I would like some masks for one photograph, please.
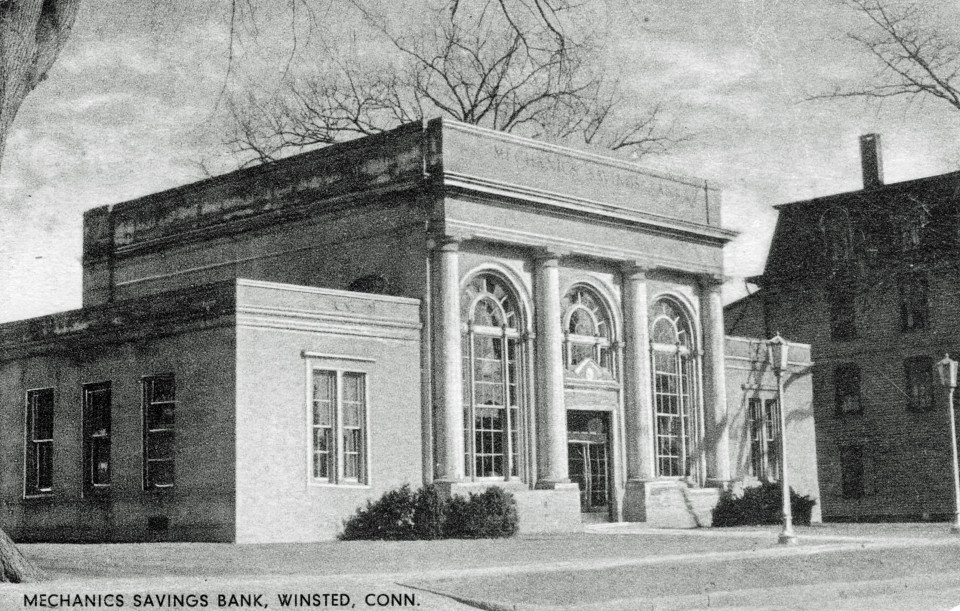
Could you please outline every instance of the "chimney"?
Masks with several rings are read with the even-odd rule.
[[[881,149],[881,139],[879,134],[865,134],[860,137],[860,149],[862,170],[863,188],[868,189],[876,188],[883,185],[883,169]]]

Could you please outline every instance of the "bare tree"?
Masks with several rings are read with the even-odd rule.
[[[269,161],[293,152],[388,130],[399,124],[438,115],[507,132],[620,150],[637,156],[665,149],[679,138],[661,124],[662,106],[645,109],[624,94],[616,74],[604,66],[597,34],[576,27],[593,7],[561,0],[444,0],[430,8],[422,28],[407,33],[391,27],[388,19],[361,0],[350,1],[391,54],[370,61],[329,50],[324,71],[304,77],[289,76],[276,92],[232,99],[230,106],[234,129],[226,141],[236,152],[253,156],[249,163]]]
[[[66,43],[75,20],[80,0],[0,0],[0,160],[14,119],[24,99],[44,79]]]
[[[929,20],[929,6],[922,7],[918,4],[895,3],[888,0],[841,0],[861,15],[865,28],[848,33],[849,37],[877,61],[877,71],[866,85],[834,89],[830,92],[813,96],[813,99],[856,97],[880,99],[898,97],[936,99],[947,103],[960,111],[960,44]]]

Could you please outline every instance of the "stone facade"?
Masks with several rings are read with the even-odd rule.
[[[720,489],[744,478],[742,438],[752,426],[736,414],[752,387],[742,379],[743,355],[727,362],[720,292],[723,246],[734,234],[721,226],[719,193],[704,181],[643,170],[632,164],[438,119],[90,212],[84,218],[84,309],[2,327],[6,468],[2,480],[4,502],[15,509],[2,525],[22,538],[199,539],[251,542],[328,538],[362,502],[400,484],[438,483],[454,494],[500,485],[516,494],[523,532],[576,530],[584,520],[644,520],[657,525],[706,525]],[[90,422],[105,396],[89,383],[114,380],[110,452],[101,450],[102,426]],[[88,528],[90,505],[83,491],[108,473],[95,467],[107,460],[110,475],[96,502],[110,516]],[[223,467],[218,493],[190,524],[186,508],[213,491],[190,495]],[[805,473],[804,487],[816,493],[816,476]],[[152,362],[137,351],[161,351],[164,358]],[[43,437],[52,408],[53,441]],[[22,330],[45,329],[42,341]],[[108,361],[87,372],[87,359]]]
[[[777,206],[780,215],[758,293],[727,308],[728,333],[780,332],[785,337],[810,344],[813,351],[813,392],[817,448],[824,520],[853,521],[941,519],[954,514],[949,417],[946,394],[940,385],[933,365],[948,352],[955,356],[960,337],[957,321],[958,260],[957,189],[960,172],[890,184],[883,184],[878,136],[862,138],[865,189]]]

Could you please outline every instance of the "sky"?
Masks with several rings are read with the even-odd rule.
[[[241,92],[247,87],[269,88],[290,65],[304,72],[311,70],[311,44],[335,44],[355,31],[336,10],[319,11],[290,27],[290,17],[277,2],[249,17],[231,39],[227,0],[184,0],[174,4],[137,1],[84,0],[69,43],[45,81],[24,101],[0,165],[0,323],[81,307],[81,214],[89,208],[120,202],[233,169],[237,161],[223,147],[225,92]],[[855,13],[835,0],[629,0],[630,19],[610,19],[616,26],[609,40],[625,87],[641,106],[659,98],[669,107],[668,119],[691,137],[665,154],[639,160],[643,166],[706,179],[723,190],[723,225],[740,233],[725,251],[726,301],[744,295],[744,278],[761,273],[776,219],[773,205],[861,188],[858,136],[874,132],[882,135],[885,180],[889,183],[953,171],[960,167],[960,112],[936,101],[807,101],[809,96],[870,78],[876,67],[845,34],[864,25]],[[928,20],[945,28],[960,24],[960,2],[929,9]]]

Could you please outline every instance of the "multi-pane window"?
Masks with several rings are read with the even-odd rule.
[[[841,490],[843,498],[859,498],[864,496],[864,474],[863,451],[862,446],[842,446],[840,450],[841,484]]]
[[[904,361],[905,377],[905,387],[908,409],[914,411],[924,411],[932,409],[934,405],[933,359],[925,356],[910,357]]]
[[[614,374],[614,365],[613,350],[611,342],[613,333],[611,319],[608,311],[601,299],[595,292],[585,286],[576,286],[569,291],[563,301],[564,310],[565,360],[567,367],[574,368],[586,359],[591,359],[600,366]]]
[[[855,294],[852,282],[835,282],[829,291],[828,296],[830,311],[830,323],[831,339],[838,340],[851,339],[857,337]]]
[[[32,496],[52,493],[53,488],[53,438],[54,388],[28,390],[26,401],[26,449],[25,472],[25,495]]]
[[[655,303],[650,314],[655,413],[656,462],[658,475],[666,477],[681,477],[694,475],[696,471],[695,446],[699,439],[697,432],[699,425],[695,401],[693,349],[691,328],[688,318],[678,304],[668,299],[661,299]]]
[[[462,293],[462,307],[467,326],[463,344],[465,474],[471,478],[505,478],[520,477],[520,409],[522,398],[521,377],[522,353],[518,302],[514,294],[502,279],[492,274],[480,274],[472,279]]]
[[[904,331],[918,330],[928,328],[929,320],[928,293],[928,282],[925,274],[913,273],[900,278],[900,305],[901,327]]]
[[[361,372],[318,369],[312,369],[312,407],[311,429],[312,437],[312,478],[317,481],[331,483],[358,484],[367,483],[367,411],[366,374]]]
[[[174,487],[174,459],[176,392],[175,378],[172,374],[145,378],[142,380],[143,400],[143,481],[144,489],[161,489]]]
[[[109,487],[111,479],[111,382],[83,385],[83,447],[84,489],[88,492]]]
[[[779,453],[780,435],[778,404],[775,399],[749,398],[748,403],[749,431],[750,441],[750,474],[760,479],[768,481],[777,481],[780,472]]]
[[[835,366],[834,372],[835,410],[837,415],[856,414],[862,413],[861,388],[861,381],[860,368],[857,364],[845,363]]]

